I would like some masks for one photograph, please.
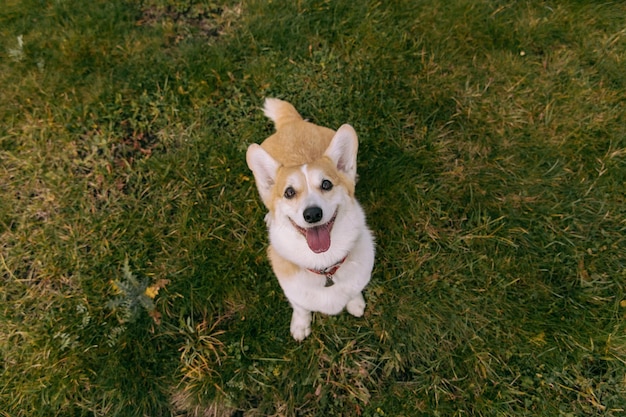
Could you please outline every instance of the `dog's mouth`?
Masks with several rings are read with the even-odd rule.
[[[305,238],[310,249],[315,253],[321,253],[325,252],[330,248],[331,242],[330,235],[337,215],[336,211],[332,218],[326,223],[322,225],[305,228],[298,226],[294,221],[290,219],[292,224]]]

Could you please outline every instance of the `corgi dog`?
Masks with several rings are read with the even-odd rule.
[[[345,307],[352,316],[360,317],[364,314],[365,304],[362,291],[369,282],[374,263],[375,249],[373,235],[367,226],[364,212],[355,198],[358,142],[356,131],[346,123],[336,131],[305,121],[290,103],[277,99],[267,98],[264,105],[264,114],[275,123],[276,132],[260,144],[253,144],[248,147],[246,156],[247,164],[253,173],[260,197],[268,210],[265,220],[268,228],[270,242],[268,252],[270,263],[282,289],[293,309],[290,328],[294,340],[301,341],[311,334],[312,311],[330,315],[339,314]]]

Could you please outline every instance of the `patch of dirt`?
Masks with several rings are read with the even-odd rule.
[[[175,44],[190,38],[204,38],[210,40],[224,35],[229,32],[241,15],[242,9],[240,2],[229,6],[223,6],[196,4],[177,5],[171,4],[166,6],[148,5],[144,7],[143,12],[138,24],[152,26],[162,26],[169,41]]]
[[[115,165],[121,167],[128,165],[132,165],[135,161],[152,155],[152,150],[158,146],[158,140],[157,136],[149,132],[133,132],[121,139],[118,143],[114,145],[113,153]]]

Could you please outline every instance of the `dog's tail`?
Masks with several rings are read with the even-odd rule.
[[[275,98],[266,98],[264,106],[264,114],[273,121],[277,130],[286,124],[291,122],[304,120],[291,103]]]

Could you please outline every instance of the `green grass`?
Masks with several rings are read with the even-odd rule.
[[[626,10],[623,3],[467,1],[248,1],[193,2],[189,0],[77,1],[8,0],[0,10],[0,416],[257,416],[361,415],[366,416],[620,416],[626,411]],[[267,95],[290,100],[308,119],[330,127],[352,122],[360,136],[358,195],[377,240],[377,263],[365,295],[368,305],[364,318],[315,316],[313,336],[298,344],[289,335],[290,310],[265,257],[264,211],[245,163],[246,145],[263,140],[273,130],[259,108]]]

